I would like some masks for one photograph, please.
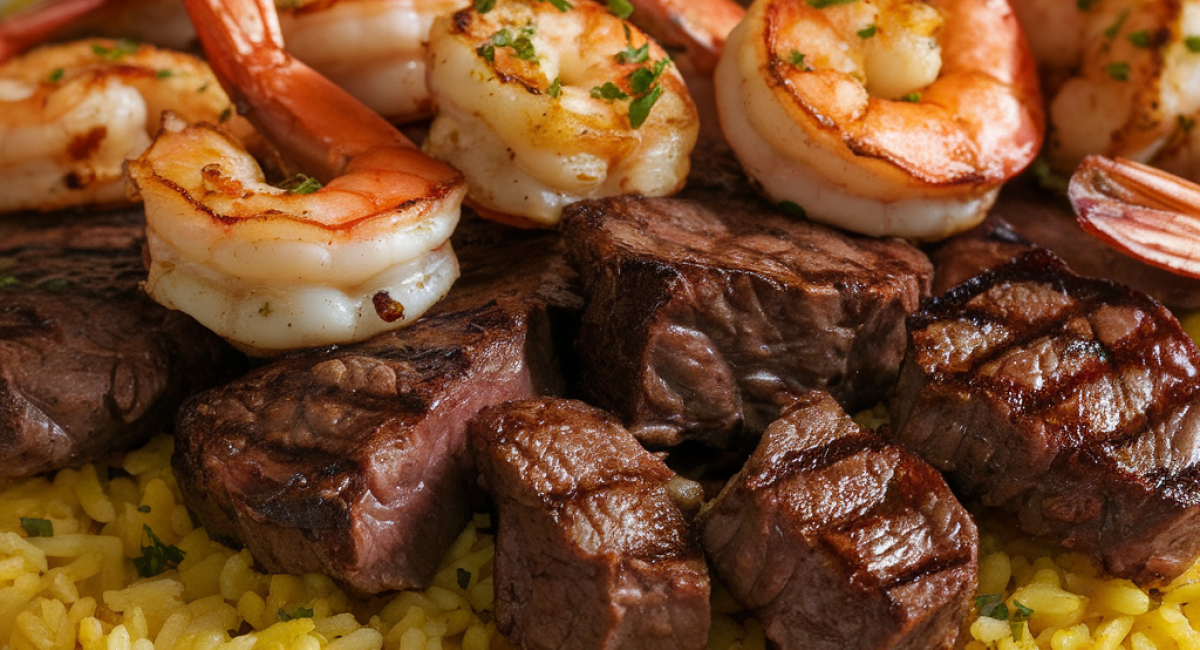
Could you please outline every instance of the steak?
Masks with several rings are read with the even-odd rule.
[[[710,621],[708,576],[703,554],[677,501],[699,503],[699,486],[676,476],[658,457],[647,452],[612,416],[580,401],[537,398],[485,409],[470,425],[470,439],[484,485],[495,501],[498,512],[495,568],[497,628],[524,650],[626,649],[669,650],[701,649],[706,646]]]
[[[795,394],[811,387],[827,389],[850,410],[874,404],[890,393],[905,347],[904,319],[929,292],[931,268],[923,253],[905,243],[853,236],[783,213],[756,195],[742,176],[731,174],[717,159],[701,159],[688,190],[673,198],[622,196],[576,203],[565,210],[564,227],[571,260],[580,272],[587,303],[578,345],[583,371],[582,391],[589,401],[615,413],[640,440],[654,446],[673,446],[690,439],[718,448],[749,447]]]
[[[186,315],[162,307],[138,290],[146,275],[141,258],[143,223],[140,213],[133,211],[85,216],[38,216],[28,222],[7,219],[0,240],[0,461],[0,479],[13,479],[108,458],[114,453],[134,448],[169,426],[178,407],[189,394],[217,383],[237,357],[221,340]]]
[[[562,389],[558,353],[565,347],[555,340],[577,317],[582,304],[572,287],[573,275],[559,251],[556,234],[519,232],[475,222],[461,225],[455,240],[464,274],[448,296],[415,325],[358,344],[299,353],[279,359],[230,384],[196,397],[180,414],[174,466],[187,502],[215,538],[247,547],[267,571],[292,573],[323,572],[360,594],[426,585],[445,549],[463,529],[478,503],[475,475],[466,446],[466,425],[481,407]]]
[[[978,534],[973,523],[939,474],[918,457],[855,424],[829,395],[815,390],[799,399],[769,426],[745,467],[700,514],[704,545],[716,573],[736,600],[755,612],[776,650],[953,649],[976,588]]]
[[[1088,279],[1072,274],[1049,252],[1035,251],[952,290],[909,319],[910,346],[891,408],[894,440],[908,446],[944,472],[960,496],[1015,513],[1024,532],[1051,537],[1100,561],[1109,573],[1145,584],[1174,577],[1200,553],[1200,380],[1200,351],[1163,305],[1143,294],[1106,280]]]

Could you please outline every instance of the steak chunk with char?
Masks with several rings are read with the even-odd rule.
[[[705,648],[710,623],[708,574],[703,555],[677,502],[699,502],[699,486],[676,476],[659,458],[647,452],[612,416],[578,401],[537,398],[485,409],[470,425],[470,439],[481,476],[499,511],[495,566],[497,628],[527,650],[625,649],[678,650]]]
[[[975,526],[937,471],[911,453],[856,425],[829,395],[815,391],[801,398],[769,427],[745,467],[700,514],[704,545],[715,571],[736,599],[755,612],[776,650],[952,649],[976,588],[978,538]]]
[[[944,472],[961,496],[1014,512],[1026,533],[1053,537],[1064,545],[1096,557],[1111,574],[1146,584],[1175,576],[1200,553],[1200,352],[1165,308],[1147,296],[1111,282],[1077,277],[1049,253],[1036,251],[954,289],[910,319],[910,347],[891,409],[894,427],[891,439],[910,447]]]
[[[667,446],[693,439],[717,448],[749,447],[795,394],[809,388],[825,388],[850,410],[874,404],[887,395],[895,381],[905,345],[904,319],[928,293],[932,270],[925,256],[907,243],[851,236],[781,212],[745,187],[733,192],[716,167],[712,180],[673,198],[616,197],[573,204],[565,212],[565,231],[572,263],[579,269],[588,302],[578,345],[584,372],[583,391],[591,401],[617,414],[638,438],[650,445]]]
[[[142,220],[136,211],[69,218],[38,215],[36,225],[9,220],[0,244],[0,479],[13,479],[102,459],[134,447],[167,428],[185,396],[218,382],[236,355],[219,339],[186,315],[161,307],[137,288],[145,276],[141,255]]]
[[[479,499],[466,442],[466,423],[484,406],[562,389],[555,341],[560,325],[577,319],[581,303],[571,286],[573,275],[559,252],[555,234],[513,234],[487,224],[463,224],[455,242],[464,273],[447,298],[413,326],[354,345],[294,354],[261,367],[240,380],[197,397],[180,414],[174,466],[189,504],[214,537],[246,546],[268,571],[293,573],[324,572],[360,594],[425,585],[444,551],[467,523]]]

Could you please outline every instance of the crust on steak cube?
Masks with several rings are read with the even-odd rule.
[[[815,391],[803,396],[770,425],[744,468],[700,514],[704,546],[716,573],[735,599],[755,613],[776,650],[881,650],[897,648],[924,650],[953,648],[976,587],[978,534],[972,521],[937,471],[919,458],[856,424],[827,393]]]
[[[659,457],[648,453],[611,415],[578,401],[546,398],[514,402],[484,410],[470,425],[470,439],[483,482],[498,509],[495,569],[497,628],[525,650],[685,650],[705,648],[710,621],[708,573],[702,551],[679,504],[699,500],[699,486],[676,476]]]
[[[581,274],[587,304],[578,347],[583,367],[583,389],[589,401],[615,413],[641,441],[659,447],[695,440],[717,448],[750,447],[796,393],[812,388],[824,388],[851,410],[879,403],[892,389],[905,347],[904,319],[928,293],[933,270],[923,254],[905,242],[852,236],[785,213],[713,172],[717,179],[671,198],[622,196],[573,204],[563,213],[570,258]]]
[[[81,215],[35,215],[5,219],[0,236],[0,467],[0,480],[13,479],[100,460],[142,444],[151,436],[169,428],[178,407],[188,395],[210,386],[226,376],[239,355],[187,315],[161,307],[138,288],[146,274],[140,254],[144,223],[138,211]]]
[[[186,500],[213,537],[248,548],[268,572],[328,574],[357,594],[426,586],[444,552],[470,519],[480,500],[466,443],[466,424],[482,407],[563,389],[558,355],[570,346],[558,337],[573,334],[582,304],[572,286],[574,276],[562,257],[556,234],[522,233],[474,222],[461,225],[455,240],[464,274],[445,299],[415,325],[356,344],[295,354],[277,359],[239,380],[192,399],[180,415],[174,464]]]
[[[960,496],[1015,513],[1024,532],[1048,537],[1099,560],[1109,573],[1147,585],[1174,577],[1200,554],[1200,352],[1167,309],[1148,296],[1112,282],[1076,276],[1049,252],[1035,251],[953,289],[910,319],[910,346],[891,408],[893,420],[891,439],[908,446],[944,472]]]

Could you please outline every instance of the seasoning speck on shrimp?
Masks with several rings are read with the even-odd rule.
[[[291,162],[313,177],[286,189],[268,185],[257,162],[232,138],[213,125],[188,126],[170,119],[150,149],[127,167],[145,202],[150,272],[145,288],[157,301],[185,312],[241,347],[258,353],[354,341],[412,322],[447,292],[459,272],[448,238],[456,224],[466,184],[455,170],[426,156],[381,117],[284,52],[271,0],[187,0],[186,4],[214,70],[248,116]]]
[[[187,121],[218,121],[231,114],[232,104],[207,65],[195,57],[126,41],[93,39],[39,48],[0,65],[0,186],[0,212],[27,210],[51,211],[79,205],[117,205],[127,203],[122,162],[143,152],[150,143],[163,111],[170,108]],[[241,124],[244,133],[250,130],[248,124]]]
[[[658,196],[681,190],[689,169],[689,156],[699,131],[696,109],[679,74],[664,51],[641,32],[592,0],[480,0],[472,7],[438,19],[431,30],[429,49],[429,86],[438,110],[424,150],[462,170],[469,183],[469,199],[485,216],[522,225],[551,226],[559,221],[563,207],[578,200],[629,193]]]
[[[758,0],[730,37],[714,77],[724,133],[749,174],[772,201],[802,208],[810,218],[861,233],[934,240],[973,226],[983,218],[1004,181],[1024,168],[1035,157],[1042,140],[1043,117],[1034,63],[1008,4],[999,0]]]

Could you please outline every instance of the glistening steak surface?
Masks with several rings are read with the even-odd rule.
[[[246,545],[265,568],[274,572],[325,572],[360,594],[417,586],[429,580],[443,552],[467,522],[476,504],[475,474],[466,447],[466,424],[481,407],[561,389],[555,337],[560,325],[573,319],[582,305],[571,287],[573,276],[559,252],[555,234],[519,234],[486,224],[463,224],[455,241],[464,274],[446,299],[414,326],[355,345],[291,355],[258,369],[242,379],[197,397],[180,414],[174,465],[188,503],[214,537]]]
[[[905,345],[904,319],[928,293],[932,269],[923,254],[904,242],[855,237],[783,213],[756,196],[747,184],[709,160],[687,191],[673,198],[616,197],[578,203],[566,209],[564,230],[572,263],[579,269],[588,301],[578,347],[584,370],[584,391],[589,400],[616,413],[638,438],[652,445],[674,445],[690,438],[715,447],[749,446],[795,394],[807,388],[824,388],[851,410],[878,402],[893,386]]]
[[[0,237],[0,479],[13,479],[105,458],[135,446],[168,427],[178,406],[191,393],[210,386],[223,376],[235,356],[221,340],[183,313],[167,310],[146,297],[137,286],[145,277],[141,254],[142,220],[136,211],[74,217],[37,215],[28,222],[9,218]]]
[[[499,511],[495,566],[497,628],[525,650],[590,650],[595,649],[698,650],[706,646],[710,621],[708,575],[702,552],[676,499],[699,501],[699,486],[679,478],[657,457],[649,453],[611,416],[579,401],[537,398],[485,409],[470,425],[470,439],[481,476]]]
[[[952,649],[976,587],[978,532],[938,472],[916,456],[855,424],[829,395],[815,391],[802,397],[768,428],[745,467],[701,513],[704,545],[715,571],[737,601],[753,610],[777,650]]]
[[[1050,254],[1039,250],[956,288],[910,319],[911,342],[892,407],[893,439],[910,447],[943,471],[961,496],[1014,512],[1026,533],[1053,536],[1068,547],[1093,555],[1114,575],[1146,583],[1175,576],[1200,553],[1200,351],[1165,308],[1147,296],[1111,282],[1077,277]]]

